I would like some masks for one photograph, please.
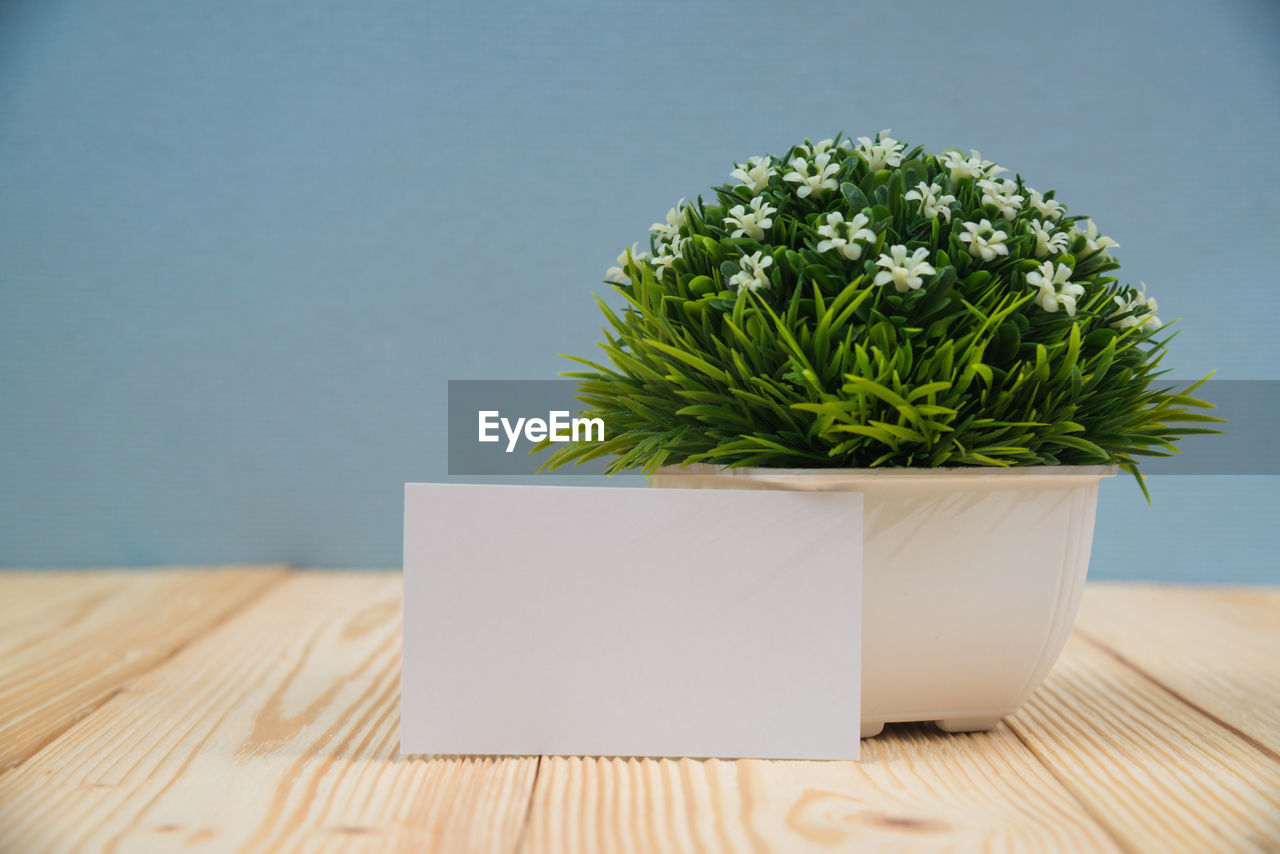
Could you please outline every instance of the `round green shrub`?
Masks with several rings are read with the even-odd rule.
[[[1137,475],[1137,457],[1172,453],[1179,434],[1214,431],[1170,424],[1218,420],[1192,410],[1208,405],[1157,381],[1169,337],[1146,290],[1118,282],[1112,242],[1084,217],[1071,215],[1052,190],[1041,194],[976,151],[929,154],[896,141],[884,130],[874,139],[808,141],[778,157],[767,155],[736,164],[729,183],[713,188],[715,202],[680,203],[651,228],[649,251],[626,250],[608,274],[622,302],[620,312],[599,301],[608,321],[602,345],[610,366],[575,358],[590,370],[573,372],[586,413],[607,423],[605,443],[561,446],[546,466],[616,454],[609,470],[698,462],[735,466],[821,467],[1074,465],[1116,463]]]

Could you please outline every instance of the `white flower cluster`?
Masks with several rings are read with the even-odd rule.
[[[903,196],[907,200],[920,202],[920,214],[927,219],[936,219],[941,216],[945,221],[950,222],[952,212],[950,206],[955,200],[955,195],[943,194],[941,186],[936,183],[927,184],[923,181]]]
[[[800,198],[818,194],[825,190],[835,190],[839,182],[833,177],[839,170],[839,165],[833,162],[831,155],[825,152],[814,154],[811,160],[800,157],[793,158],[789,164],[792,170],[783,176],[783,180],[797,184],[796,195]]]
[[[628,273],[628,254],[633,264],[646,263],[653,267],[656,278],[661,279],[665,271],[670,269],[675,260],[681,257],[681,249],[685,239],[680,233],[687,223],[689,204],[682,198],[676,206],[669,210],[664,222],[651,224],[650,231],[655,237],[656,255],[652,255],[647,251],[639,251],[636,243],[624,251],[616,258],[616,265],[609,268],[606,272],[606,280],[621,284],[631,284],[632,281]]]
[[[749,202],[749,209],[739,204],[729,211],[730,215],[723,220],[725,224],[736,227],[731,233],[732,237],[747,237],[758,241],[763,239],[767,230],[772,227],[771,215],[777,212],[777,208],[771,205],[761,196],[757,196]]]
[[[1137,292],[1129,291],[1127,297],[1115,296],[1113,299],[1118,308],[1118,314],[1127,315],[1110,324],[1113,328],[1124,330],[1135,326],[1142,327],[1150,326],[1155,329],[1159,329],[1163,325],[1155,313],[1159,310],[1155,297],[1147,297],[1145,282],[1140,282],[1141,289]],[[1130,312],[1134,312],[1142,316],[1136,316]]]
[[[1034,303],[1045,312],[1074,316],[1086,284],[1072,281],[1073,267],[1064,262],[1073,254],[1078,264],[1119,244],[1100,233],[1092,219],[1065,224],[1066,206],[1017,180],[995,177],[1007,171],[972,148],[968,154],[949,148],[938,159],[944,171],[935,181],[921,181],[902,196],[916,205],[920,217],[950,223],[963,181],[986,212],[975,221],[961,222],[958,237],[973,258],[989,264],[1009,257],[1012,235],[1035,240],[1030,253],[1041,263],[1024,278],[1035,289]],[[902,166],[905,147],[885,129],[874,138],[858,137],[856,143],[826,139],[796,146],[787,165],[769,155],[748,158],[745,163],[736,163],[730,176],[754,194],[748,203],[732,205],[723,218],[724,230],[730,237],[767,241],[780,209],[763,194],[781,173],[782,186],[791,185],[797,198],[814,200],[839,186],[840,158],[858,157],[871,172]],[[683,199],[659,222],[651,225],[653,256],[633,246],[621,254],[606,274],[614,283],[631,284],[628,271],[640,263],[650,267],[659,281],[675,265],[689,236],[689,206]],[[816,224],[816,252],[859,262],[880,239],[867,213],[855,212],[849,220],[841,210],[824,213]],[[881,287],[891,284],[900,295],[923,288],[926,278],[937,275],[927,247],[887,246],[875,262],[874,285]],[[1142,289],[1127,289],[1113,297],[1112,327],[1118,330],[1160,328],[1157,301]],[[744,254],[726,285],[743,293],[770,288],[771,249]],[[774,194],[772,201],[781,206],[786,200]]]
[[[969,252],[975,257],[987,262],[991,261],[998,256],[1007,256],[1009,251],[1005,242],[1009,236],[1004,230],[996,230],[988,220],[984,218],[977,223],[971,222],[962,223],[965,233],[959,235],[959,240],[969,244]]]
[[[661,280],[665,272],[671,268],[675,260],[681,257],[680,250],[683,239],[677,238],[670,243],[659,243],[657,254],[652,258],[652,262],[656,279]]]
[[[655,254],[652,259],[655,277],[661,281],[665,272],[671,268],[675,260],[681,258],[681,250],[685,240],[680,231],[687,223],[688,203],[682,198],[674,208],[670,209],[663,223],[654,223],[649,229],[655,236]]]
[[[1058,221],[1065,208],[1055,199],[1045,199],[1043,195],[1034,189],[1026,188],[1029,195],[1029,204],[1046,220]]]
[[[736,288],[741,292],[745,290],[753,292],[761,289],[770,287],[771,283],[766,272],[773,262],[773,258],[758,251],[748,255],[744,255],[739,262],[740,271],[729,279],[728,285]]]
[[[840,164],[834,161],[833,153],[838,149],[855,151],[872,171],[896,167],[901,164],[905,145],[891,137],[889,129],[884,129],[873,139],[859,136],[857,146],[844,139],[837,145],[832,138],[813,143],[806,139],[805,143],[796,147],[800,155],[792,157],[788,165],[791,171],[783,175],[783,180],[796,185],[796,195],[800,198],[816,197],[824,191],[837,189],[839,183],[834,176],[840,171]],[[765,171],[765,164],[754,164],[748,160],[748,166],[754,166],[758,171],[754,176],[749,168],[739,166],[732,175],[757,191],[767,184],[773,173]]]
[[[943,166],[949,169],[949,179],[953,186],[958,182],[966,178],[979,180],[993,177],[997,174],[1008,171],[991,161],[984,160],[976,149],[971,149],[969,158],[955,148],[943,152],[942,159]]]
[[[826,215],[826,224],[818,227],[817,232],[822,239],[815,247],[817,252],[821,253],[836,250],[850,260],[858,260],[862,255],[863,243],[875,242],[876,236],[875,232],[865,226],[870,224],[868,217],[861,213],[855,215],[851,221],[845,221],[842,213],[838,211]]]
[[[1032,253],[1038,260],[1066,254],[1074,243],[1081,248],[1076,254],[1080,261],[1119,245],[1113,240],[1099,234],[1096,226],[1090,219],[1067,230],[1057,227],[1066,210],[1060,202],[1016,181],[993,176],[1008,170],[982,158],[978,151],[972,149],[967,157],[955,149],[943,153],[942,161],[953,187],[961,180],[971,179],[980,195],[980,204],[1007,222],[1014,223],[1025,210],[1039,215],[1025,220],[1027,232],[1036,239]],[[1072,267],[1046,260],[1034,271],[1027,274],[1026,281],[1038,289],[1034,303],[1047,312],[1056,312],[1061,308],[1070,316],[1074,315],[1078,298],[1085,293],[1084,285],[1070,281]],[[975,222],[965,222],[959,240],[968,244],[970,255],[986,263],[1009,255],[1009,231],[995,226],[985,217]],[[927,217],[929,208],[938,208],[926,200],[942,190],[935,184],[926,189],[923,183],[904,197],[921,203],[921,214]],[[1122,312],[1132,310],[1134,305],[1144,305],[1142,296],[1136,303],[1115,298]],[[1127,327],[1141,322],[1130,316],[1123,321]]]
[[[851,147],[851,143],[847,140],[842,140],[838,147],[833,139],[829,138],[815,143],[810,142],[807,138],[804,143],[796,147],[801,151],[805,157],[812,157],[826,152],[835,150],[837,147],[847,150]]]
[[[1078,222],[1073,228],[1073,233],[1084,236],[1082,257],[1088,257],[1100,252],[1105,253],[1108,248],[1119,247],[1119,243],[1108,237],[1100,235],[1097,227],[1093,220],[1089,219],[1084,222],[1085,227],[1081,228]]]
[[[1024,196],[1018,193],[1018,183],[1007,179],[992,180],[984,179],[977,182],[978,187],[982,192],[981,203],[985,206],[993,206],[1004,219],[1011,222],[1016,218],[1024,200]]]
[[[688,203],[682,198],[676,206],[669,210],[663,223],[654,223],[650,228],[650,232],[658,235],[659,240],[670,240],[675,237],[679,236],[680,229],[686,226]]]
[[[886,268],[877,274],[874,280],[875,285],[882,286],[892,281],[898,293],[904,293],[921,288],[923,284],[923,276],[936,274],[936,270],[928,261],[929,251],[923,247],[918,248],[908,257],[906,245],[895,245],[890,247],[889,253],[882,254],[877,261],[877,266]]]
[[[1083,285],[1070,282],[1072,269],[1064,264],[1045,261],[1036,270],[1027,274],[1026,279],[1027,283],[1040,289],[1035,301],[1046,312],[1056,312],[1061,306],[1070,317],[1075,314],[1077,298],[1085,293]]]
[[[768,187],[770,181],[777,173],[773,159],[767,155],[760,157],[750,157],[745,165],[735,163],[736,169],[729,175],[750,188],[753,193],[757,193]]]
[[[870,170],[874,172],[888,167],[893,168],[900,166],[905,145],[891,137],[889,128],[879,132],[874,142],[869,137],[858,137],[858,145],[854,150],[862,156]]]
[[[633,244],[628,248],[623,250],[616,259],[616,265],[609,268],[606,272],[607,280],[622,284],[631,284],[632,280],[627,274],[628,254],[634,262],[639,263],[649,258],[649,253],[645,251],[639,251],[638,244]]]
[[[1060,231],[1055,231],[1051,222],[1034,219],[1030,219],[1029,224],[1032,233],[1036,239],[1036,245],[1033,251],[1037,258],[1042,258],[1052,255],[1066,253],[1068,244],[1068,236],[1066,232]]]

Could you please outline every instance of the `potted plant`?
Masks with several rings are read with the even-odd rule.
[[[642,467],[659,487],[858,490],[864,493],[863,735],[874,735],[889,721],[934,720],[949,731],[987,730],[1025,701],[1057,658],[1073,622],[1088,564],[1099,480],[1123,468],[1145,489],[1137,459],[1172,453],[1178,436],[1211,429],[1179,423],[1215,421],[1191,391],[1160,385],[1160,362],[1170,337],[1145,289],[1120,283],[1111,240],[1047,192],[1041,193],[975,151],[910,149],[883,130],[875,138],[806,140],[780,156],[749,157],[707,201],[681,202],[652,227],[648,251],[626,250],[608,274],[622,303],[618,312],[601,299],[608,365],[577,358],[580,400],[608,426],[604,443],[560,445],[547,466],[611,455],[610,472]],[[786,536],[786,531],[749,531],[743,536]]]

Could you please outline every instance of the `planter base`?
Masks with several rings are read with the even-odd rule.
[[[952,733],[975,732],[983,732],[993,730],[1003,718],[995,715],[994,717],[973,717],[938,719],[935,724],[943,731]]]
[[[936,719],[934,722],[939,729],[950,733],[983,732],[995,729],[1003,718],[1003,714],[995,714],[986,716],[974,716]],[[883,721],[862,721],[860,737],[864,739],[876,737],[882,733],[887,722]],[[1010,710],[1007,714],[1012,714],[1014,710]]]

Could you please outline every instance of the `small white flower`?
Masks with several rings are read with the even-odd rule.
[[[1076,310],[1076,298],[1084,294],[1085,290],[1083,286],[1069,281],[1073,269],[1064,264],[1046,261],[1036,270],[1026,275],[1026,282],[1040,289],[1035,302],[1047,312],[1056,312],[1061,305],[1069,316],[1073,316]]]
[[[927,260],[929,252],[925,247],[918,248],[908,257],[906,245],[895,245],[890,247],[888,254],[882,254],[877,261],[877,266],[887,268],[876,275],[874,282],[879,287],[892,281],[899,294],[920,288],[923,284],[923,276],[936,274],[936,270]]]
[[[628,253],[635,262],[641,262],[649,257],[649,252],[638,252],[638,244],[633,244],[628,249],[624,249],[616,259],[617,266],[610,267],[606,272],[607,280],[622,284],[631,284],[631,280],[627,273]]]
[[[797,149],[803,153],[804,157],[811,158],[817,155],[835,149],[834,139],[828,138],[812,144],[807,138],[804,144],[797,146]],[[842,141],[841,146],[847,148],[847,141]]]
[[[999,255],[1008,255],[1008,248],[1004,243],[1008,236],[1003,230],[994,230],[990,222],[984,218],[977,223],[971,222],[962,223],[966,233],[959,234],[959,240],[970,244],[970,252],[973,256],[989,262]]]
[[[1026,188],[1029,195],[1029,204],[1043,217],[1048,220],[1057,221],[1065,211],[1064,206],[1055,199],[1045,199],[1042,194],[1032,188]]]
[[[922,181],[916,187],[905,194],[905,200],[920,201],[920,212],[923,217],[930,219],[935,219],[941,216],[945,221],[950,222],[951,212],[949,205],[955,201],[955,195],[942,194],[942,187],[936,183],[928,184]]]
[[[875,232],[866,227],[871,221],[861,213],[855,215],[852,220],[846,222],[841,212],[837,211],[826,215],[826,224],[817,228],[818,235],[824,238],[816,246],[816,252],[823,253],[837,248],[847,259],[856,260],[861,257],[863,249],[862,242],[873,242],[876,238]]]
[[[679,235],[680,229],[687,223],[687,209],[689,204],[682,198],[675,207],[669,210],[665,223],[655,223],[651,225],[650,232],[657,234],[660,241],[667,240]]]
[[[658,252],[652,259],[652,263],[654,270],[654,275],[657,280],[662,280],[664,273],[670,269],[675,260],[681,257],[678,251],[674,250],[672,245],[663,243],[658,246]],[[677,245],[674,249],[678,249]]]
[[[892,138],[888,128],[880,131],[875,142],[867,137],[858,137],[859,145],[854,149],[865,159],[870,170],[875,171],[888,167],[896,167],[900,165],[902,160],[902,153],[905,148],[904,144]]]
[[[736,287],[740,292],[745,289],[753,292],[763,288],[768,288],[771,284],[766,271],[773,262],[773,258],[758,251],[749,255],[743,256],[739,261],[740,272],[732,276],[728,283],[732,287]]]
[[[993,161],[984,160],[976,149],[970,149],[970,157],[966,157],[959,150],[949,149],[942,154],[943,165],[950,170],[950,180],[953,185],[960,180],[967,178],[979,179],[992,177],[1008,170],[997,165]]]
[[[1033,219],[1028,222],[1036,239],[1036,245],[1034,253],[1037,258],[1041,258],[1066,252],[1068,244],[1068,235],[1062,231],[1054,231],[1051,223]]]
[[[661,281],[664,272],[670,268],[675,260],[682,258],[682,247],[688,238],[682,237],[678,233],[671,237],[669,242],[661,242],[657,243],[658,253],[652,260],[655,272],[655,278]]]
[[[839,171],[839,165],[831,162],[831,155],[821,152],[815,156],[811,162],[799,157],[793,158],[790,164],[792,171],[783,176],[784,181],[798,184],[796,192],[798,197],[804,198],[828,189],[834,189],[839,185],[833,176]]]
[[[1145,283],[1140,282],[1141,289],[1137,293],[1130,289],[1127,293],[1127,299],[1118,295],[1112,298],[1118,307],[1117,314],[1126,314],[1132,312],[1138,312],[1139,316],[1131,314],[1109,324],[1114,328],[1122,330],[1137,326],[1144,327],[1149,325],[1157,329],[1161,327],[1162,323],[1155,313],[1159,310],[1155,297],[1146,297],[1146,287]]]
[[[745,165],[735,163],[736,169],[731,173],[731,177],[736,179],[747,186],[756,194],[767,187],[771,178],[777,174],[772,157],[765,157],[750,157]]]
[[[731,233],[731,237],[741,237],[745,236],[758,241],[764,238],[766,232],[772,225],[771,215],[777,212],[777,208],[771,205],[761,196],[757,196],[750,201],[749,210],[742,205],[738,205],[729,210],[730,216],[724,218],[725,225],[734,225],[738,227]]]
[[[993,180],[989,179],[978,180],[978,186],[982,192],[981,202],[984,206],[991,205],[1008,221],[1014,220],[1024,200],[1024,196],[1017,192],[1018,188],[1016,182],[1006,179]]]
[[[1085,223],[1086,228],[1081,228],[1078,222],[1073,228],[1073,232],[1084,236],[1084,251],[1080,254],[1083,258],[1106,250],[1112,247],[1119,247],[1118,243],[1110,238],[1099,234],[1097,225],[1089,218]]]

